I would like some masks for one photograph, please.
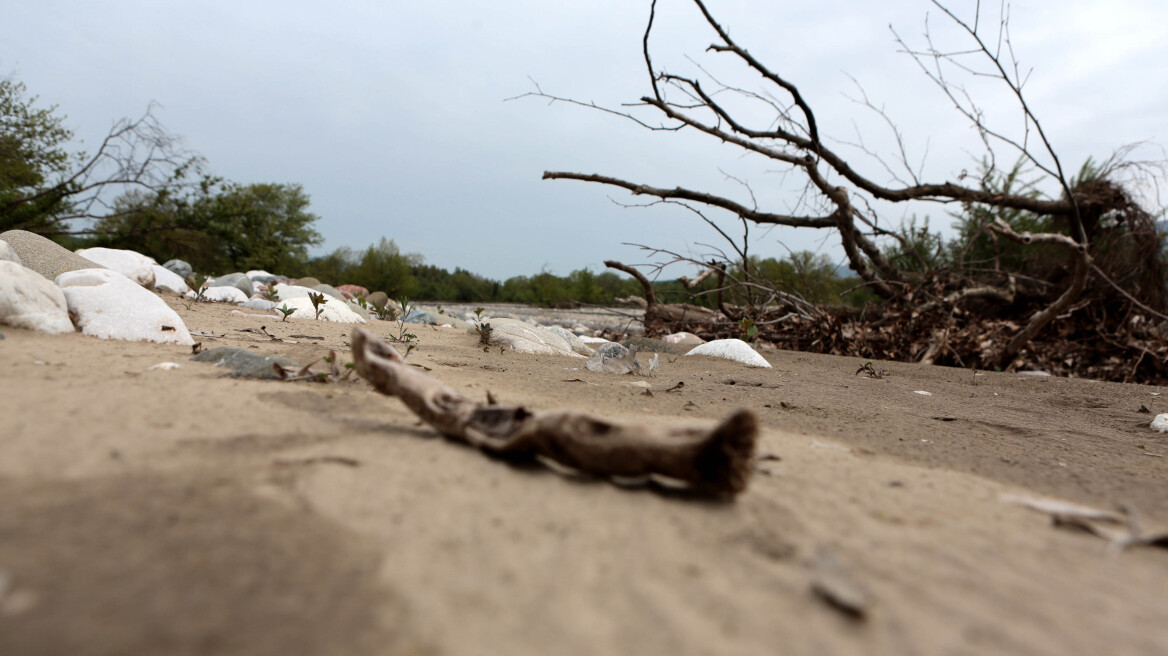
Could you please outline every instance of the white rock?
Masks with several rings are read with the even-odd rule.
[[[96,263],[118,272],[148,289],[153,289],[155,285],[155,275],[154,266],[156,262],[151,258],[131,250],[115,249],[97,247],[86,249],[77,249],[76,254]]]
[[[185,281],[177,274],[159,265],[156,264],[152,266],[155,277],[154,289],[166,289],[181,294],[185,294],[190,290]]]
[[[279,283],[275,285],[275,291],[280,301],[296,298],[307,298],[309,293],[320,293],[311,288],[301,286]]]
[[[13,262],[17,264],[22,264],[19,256],[13,248],[5,240],[0,240],[0,261],[6,261]]]
[[[351,309],[345,302],[326,295],[320,320],[341,323],[367,323],[365,319]],[[296,310],[288,318],[314,319],[316,315],[312,302],[306,297],[294,297],[280,300],[276,307],[285,306]]]
[[[547,326],[542,328],[558,335],[565,339],[573,351],[586,357],[590,356],[594,353],[593,349],[585,344],[578,336],[567,329],[560,326]]]
[[[579,358],[586,357],[575,352],[564,338],[552,332],[517,321],[496,325],[495,321],[488,321],[492,327],[490,342],[493,345],[503,346],[509,349],[520,353],[558,355]]]
[[[770,364],[744,341],[737,339],[722,339],[711,341],[697,346],[689,351],[685,356],[702,355],[731,360],[745,364],[752,367],[771,368]]]
[[[1168,432],[1168,413],[1163,414],[1159,414],[1151,421],[1150,428],[1160,433]]]
[[[209,301],[218,302],[246,303],[249,299],[243,291],[235,287],[209,287],[204,290],[203,297]]]
[[[65,296],[60,288],[41,275],[12,261],[0,259],[0,323],[20,328],[24,328],[54,334],[75,332],[75,328],[69,317]]]
[[[84,334],[106,339],[116,339],[130,341],[148,341],[192,345],[194,341],[182,320],[162,299],[120,273],[107,269],[84,269],[62,273],[55,281],[64,293],[73,322]]]

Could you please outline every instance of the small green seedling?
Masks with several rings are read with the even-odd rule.
[[[739,321],[739,324],[743,332],[744,341],[751,341],[758,333],[759,329],[754,320],[749,318],[744,318]]]
[[[390,336],[391,341],[409,344],[417,339],[417,335],[406,332],[406,319],[412,309],[410,305],[408,297],[403,297],[398,301],[401,307],[401,314],[397,317],[398,325],[398,333],[396,337]],[[412,347],[408,347],[405,355],[407,356]]]
[[[483,323],[482,318],[482,314],[486,309],[482,307],[477,307],[474,312],[476,318],[472,321],[479,336],[480,344],[485,346],[489,344],[492,328],[489,323]]]
[[[280,300],[278,292],[275,289],[275,285],[267,285],[262,295],[264,299],[273,302],[279,302]]]
[[[326,303],[325,295],[323,293],[309,292],[308,297],[314,307],[315,313],[314,319],[318,319],[323,311]]]
[[[286,322],[289,316],[295,312],[295,308],[290,308],[285,304],[275,309],[283,315],[282,321]]]

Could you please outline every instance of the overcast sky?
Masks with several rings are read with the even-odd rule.
[[[717,239],[713,231],[680,208],[625,209],[616,204],[633,198],[616,190],[573,181],[540,181],[544,169],[602,173],[660,186],[683,185],[749,197],[727,174],[750,184],[763,207],[785,212],[798,202],[797,187],[773,165],[695,135],[647,132],[629,121],[587,109],[530,98],[504,101],[540,86],[547,92],[617,108],[648,92],[640,45],[649,6],[648,0],[359,2],[231,1],[211,2],[0,0],[0,75],[11,75],[68,118],[67,123],[91,148],[118,118],[139,115],[154,101],[163,124],[209,161],[209,170],[236,182],[302,183],[327,241],[318,253],[344,245],[361,248],[384,236],[439,267],[462,267],[492,277],[603,268],[603,258],[643,263],[648,257],[624,241],[696,253]],[[924,178],[938,182],[975,167],[976,135],[896,45],[889,26],[919,45],[926,13],[942,38],[948,34],[935,8],[924,0],[756,2],[709,0],[709,6],[739,43],[798,86],[818,113],[820,133],[855,142],[858,127],[866,144],[892,159],[897,155],[883,125],[855,102],[854,77],[903,129],[909,161],[924,164]],[[1011,7],[1012,42],[1024,69],[1034,68],[1025,92],[1068,168],[1076,169],[1086,157],[1106,158],[1118,145],[1141,141],[1168,144],[1168,4],[1162,0],[1021,0]],[[733,81],[754,85],[754,78],[736,73],[728,56],[703,51],[715,39],[687,0],[660,0],[652,50],[669,71],[693,72],[684,55]],[[754,253],[782,257],[786,248],[820,250],[839,260],[837,240],[829,234],[782,228],[751,233]],[[1010,130],[1020,124],[1011,106],[987,90],[988,115]],[[889,223],[915,212],[947,227],[944,208],[932,207],[885,209]],[[840,146],[881,183],[889,179],[880,164]],[[1162,150],[1144,149],[1144,157],[1163,157]],[[719,218],[737,236],[733,218]]]

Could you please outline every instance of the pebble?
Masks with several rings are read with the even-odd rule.
[[[0,234],[0,240],[6,241],[19,257],[22,265],[51,280],[55,280],[57,276],[64,272],[95,268],[102,268],[102,266],[77,254],[42,236],[24,230],[11,230]]]
[[[77,250],[76,254],[107,268],[118,272],[147,289],[154,289],[155,283],[155,276],[153,267],[156,263],[153,259],[131,250],[97,247]]]
[[[750,367],[771,368],[772,365],[745,342],[738,339],[722,339],[711,341],[693,348],[686,354],[687,356],[700,355],[731,360],[745,364]]]
[[[12,261],[0,260],[0,324],[54,334],[70,333],[76,330],[69,316],[65,295],[59,287],[34,271]]]
[[[70,315],[78,329],[85,334],[105,339],[116,339],[130,341],[147,341],[193,345],[194,341],[182,320],[159,296],[135,283],[123,275],[108,269],[86,269],[62,273],[56,281],[66,298]]]

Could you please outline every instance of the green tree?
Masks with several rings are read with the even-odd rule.
[[[312,226],[320,217],[307,211],[310,199],[299,184],[259,184],[243,185],[229,182],[221,193],[208,199],[206,223],[208,232],[218,239],[228,268],[243,271],[250,269],[286,270],[308,259],[307,246],[323,244],[323,238]]]
[[[66,188],[57,189],[54,184],[65,176],[71,159],[64,147],[74,134],[63,126],[64,117],[55,114],[56,107],[36,108],[37,97],[25,98],[26,86],[10,79],[1,79],[0,84],[0,230],[14,229],[41,230],[53,227],[60,217],[69,213]]]
[[[67,234],[83,234],[87,224],[76,224],[73,220],[94,220],[110,215],[108,205],[119,190],[137,189],[157,193],[184,185],[187,176],[200,165],[201,159],[185,150],[179,141],[170,135],[153,115],[153,106],[138,120],[123,119],[115,123],[94,154],[72,153],[66,148],[74,134],[64,125],[65,116],[57,114],[57,106],[37,107],[37,96],[27,97],[26,86],[10,78],[0,79],[0,230],[23,229],[57,237]]]
[[[422,256],[416,253],[402,254],[394,241],[382,237],[377,245],[368,247],[361,256],[356,268],[352,271],[353,283],[366,287],[371,291],[383,291],[392,298],[415,298],[421,289],[413,274],[413,268],[422,264]]]
[[[122,195],[113,203],[114,211],[97,222],[95,229],[100,245],[137,250],[161,260],[181,257],[200,271],[221,273],[254,269],[265,269],[277,272],[298,269],[308,260],[307,247],[322,243],[322,237],[312,226],[319,218],[308,211],[309,197],[298,184],[252,184],[224,183],[215,178],[205,177],[198,186],[149,193],[135,190]]]

